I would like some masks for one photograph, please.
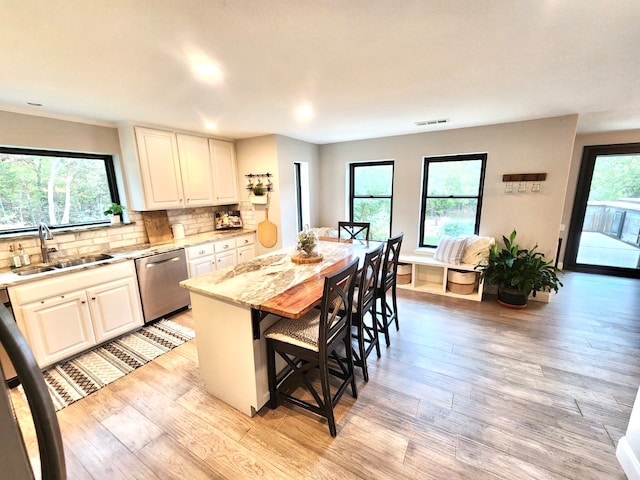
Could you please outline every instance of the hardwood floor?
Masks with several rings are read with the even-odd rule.
[[[482,303],[399,291],[400,331],[392,333],[391,348],[384,348],[381,360],[370,356],[370,381],[365,384],[359,371],[359,399],[344,395],[337,407],[338,436],[332,440],[325,422],[294,407],[264,408],[250,419],[207,394],[199,378],[195,342],[188,342],[58,413],[64,440],[69,479],[327,478],[401,479],[625,479],[615,457],[616,442],[624,434],[640,380],[640,281],[574,273],[562,275],[565,286],[549,305],[532,301],[524,311],[502,308],[489,296]],[[192,320],[189,311],[173,319],[189,326]],[[13,395],[19,416],[25,413],[18,395]],[[33,435],[27,425],[24,434]]]

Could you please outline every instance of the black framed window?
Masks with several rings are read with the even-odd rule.
[[[471,154],[431,157],[424,157],[420,226],[420,247],[436,247],[443,235],[453,236],[478,234],[479,230],[487,155],[486,153]]]
[[[53,228],[109,223],[109,219],[103,213],[112,201],[120,203],[116,182],[113,158],[109,155],[0,147],[0,233],[10,233],[37,230],[39,224],[44,223]]]
[[[350,212],[350,222],[370,222],[370,240],[386,240],[391,236],[392,218],[393,188],[394,161],[388,160],[384,161],[354,163],[350,164],[350,192],[349,196]]]

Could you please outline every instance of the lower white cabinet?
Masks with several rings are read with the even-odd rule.
[[[10,287],[9,292],[16,320],[32,349],[39,366],[43,368],[79,353],[105,341],[142,326],[143,321],[133,260],[69,273]]]
[[[82,290],[53,297],[19,307],[19,310],[22,314],[28,340],[39,366],[44,367],[88,349],[96,344],[86,293]]]
[[[137,292],[137,283],[134,278],[130,277],[99,285],[86,290],[97,344],[125,333],[142,324],[141,318],[137,314],[140,308]]]
[[[187,247],[185,249],[189,274],[189,278],[192,278],[251,259],[255,256],[255,234],[251,233],[238,236]]]

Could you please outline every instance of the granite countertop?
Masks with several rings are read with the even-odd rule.
[[[143,244],[101,252],[112,256],[113,258],[99,262],[81,265],[34,274],[21,276],[9,268],[0,269],[0,287],[5,287],[43,279],[88,269],[95,268],[108,264],[120,262],[191,246],[247,234],[255,233],[255,229],[240,229],[221,232],[214,231],[188,236],[183,239],[171,241],[159,244]],[[57,263],[68,258],[54,258],[50,263]],[[41,266],[47,266],[42,263],[33,263],[28,267]]]
[[[309,278],[320,273],[324,269],[350,255],[357,246],[345,243],[319,241],[318,251],[324,256],[320,263],[304,264],[293,263],[290,258],[296,247],[286,248],[259,256],[245,262],[194,278],[183,281],[179,284],[192,292],[258,309],[261,304]]]

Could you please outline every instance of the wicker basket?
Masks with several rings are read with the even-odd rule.
[[[397,269],[396,284],[410,284],[412,279],[412,268],[411,264],[398,264]]]
[[[460,271],[451,269],[452,270],[448,270],[447,279],[447,288],[450,292],[458,294],[467,295],[474,293],[477,276],[477,272]]]

